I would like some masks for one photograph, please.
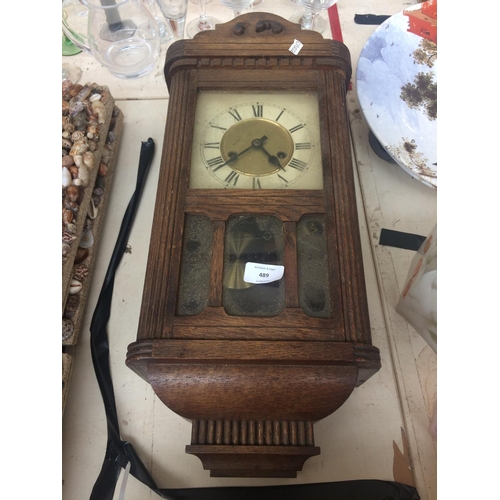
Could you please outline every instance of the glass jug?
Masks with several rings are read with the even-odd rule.
[[[115,76],[121,78],[137,78],[145,75],[154,68],[160,52],[160,36],[157,23],[150,11],[144,6],[141,0],[80,0],[88,9],[88,27],[87,38],[88,46],[84,45],[78,40],[71,40],[76,44],[88,51],[107,69]]]

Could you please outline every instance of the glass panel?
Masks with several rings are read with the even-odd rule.
[[[183,250],[180,273],[180,279],[177,310],[177,315],[195,315],[201,313],[207,304],[210,290],[210,274],[212,258],[213,234],[213,224],[207,217],[203,216],[186,214],[183,241]]]
[[[301,218],[297,226],[298,281],[299,287],[299,304],[307,316],[327,318],[331,318],[331,301],[329,279],[325,222],[323,215],[308,215]]]
[[[227,223],[226,230],[224,262],[223,305],[228,315],[268,317],[278,315],[285,306],[285,293],[284,278],[270,283],[253,284],[243,281],[246,262],[261,264],[283,265],[284,255],[284,246],[283,229],[281,220],[275,216],[261,215],[237,215],[230,218]]]

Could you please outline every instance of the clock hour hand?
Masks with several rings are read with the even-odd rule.
[[[277,157],[278,156],[273,156],[268,153],[263,147],[262,149],[267,156],[268,154],[268,160],[270,163],[275,165],[279,167],[280,169],[284,170],[286,169],[282,166],[281,165]]]
[[[260,146],[260,149],[268,156],[268,160],[271,164],[275,165],[280,168],[280,169],[285,170],[283,166],[282,167],[277,157],[272,155],[265,149],[263,145],[263,140]]]

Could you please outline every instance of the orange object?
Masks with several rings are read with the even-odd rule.
[[[437,0],[430,0],[421,4],[421,8],[417,10],[406,10],[403,12],[409,19],[409,26],[408,31],[437,44]]]
[[[423,3],[422,6],[422,13],[431,18],[437,20],[437,0],[430,0],[428,1]]]

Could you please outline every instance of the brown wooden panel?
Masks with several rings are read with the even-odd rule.
[[[185,119],[187,110],[194,108],[196,97],[196,75],[188,71],[177,73],[171,82],[168,116],[170,126],[166,127],[157,192],[149,252],[138,331],[138,339],[158,338],[168,331],[168,320],[172,321],[175,304],[175,292],[180,264],[180,242],[182,238],[183,220],[179,221],[173,214],[183,213],[185,190],[187,186],[188,174],[182,167],[190,159],[190,152],[183,146],[192,141],[192,128]]]
[[[250,326],[248,318],[228,315],[222,307],[207,307],[201,314],[194,316],[177,316],[174,320],[174,330],[173,337],[178,338],[191,338],[199,328],[199,338],[224,338],[225,334],[229,338],[288,338],[305,339],[314,338],[320,340],[338,341],[344,339],[344,333],[341,327],[338,331],[334,326],[335,322],[331,319],[309,317],[299,308],[285,308],[280,315],[269,318],[252,317]]]
[[[169,363],[150,361],[148,365],[148,379],[158,397],[173,411],[187,419],[220,420],[306,420],[316,421],[332,413],[344,403],[354,388],[357,376],[357,367],[353,365],[298,365],[281,364],[267,365],[248,362],[239,364],[217,363]]]
[[[328,231],[330,249],[337,249],[337,260],[332,260],[332,264],[338,261],[338,270],[332,270],[339,279],[342,295],[341,299],[345,325],[346,341],[361,343],[371,343],[371,337],[360,239],[350,139],[345,100],[341,99],[335,102],[331,99],[326,99],[326,117],[328,121],[328,130],[332,131],[328,139],[328,143],[332,152],[330,164],[333,196],[326,198],[327,206],[327,213],[332,213],[336,216],[326,221],[333,230]],[[343,79],[340,74],[332,72],[325,74],[325,87],[333,90],[336,95],[344,95]]]
[[[284,222],[283,227],[285,247],[285,259],[284,266],[285,270],[284,277],[285,281],[286,307],[289,308],[297,308],[299,304],[298,295],[297,255],[296,228],[296,224],[293,222]]]
[[[222,292],[223,288],[222,284],[224,256],[225,223],[222,221],[214,221],[214,227],[213,250],[212,257],[211,276],[210,280],[211,284],[211,289],[208,306],[222,306]]]
[[[210,363],[224,361],[228,363],[242,363],[249,362],[263,364],[283,363],[292,364],[317,364],[354,363],[353,348],[351,344],[332,342],[308,341],[254,341],[246,340],[242,341],[234,340],[191,340],[165,339],[153,341],[152,360],[156,361],[160,359],[170,363]]]

